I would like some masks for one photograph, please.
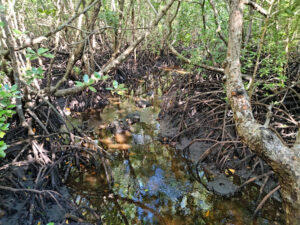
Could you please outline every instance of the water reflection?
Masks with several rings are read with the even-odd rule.
[[[124,150],[114,150],[111,165],[113,171],[114,183],[112,190],[108,189],[101,175],[94,175],[91,170],[84,173],[74,173],[68,184],[75,190],[76,203],[88,205],[101,214],[103,224],[166,224],[170,225],[201,224],[253,224],[251,211],[247,209],[247,205],[241,198],[226,200],[213,196],[189,175],[188,169],[181,153],[156,140],[159,130],[159,124],[156,119],[159,111],[158,101],[154,101],[154,106],[141,109],[135,105],[134,100],[127,99],[117,104],[112,104],[106,107],[102,115],[102,120],[108,123],[122,119],[132,112],[140,113],[140,121],[130,127],[131,137],[127,141],[131,148]],[[259,218],[255,224],[275,224]],[[91,221],[93,221],[92,215],[88,215]],[[102,131],[102,135],[108,134]],[[101,137],[103,140],[108,137]]]

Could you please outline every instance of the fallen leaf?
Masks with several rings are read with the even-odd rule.
[[[127,144],[108,144],[108,148],[111,149],[112,149],[127,150],[131,148],[131,145]]]
[[[205,214],[205,217],[209,217],[210,213],[209,209]]]
[[[108,138],[103,139],[99,139],[100,142],[106,145],[112,144],[113,143],[112,139],[108,137]]]
[[[233,169],[226,169],[225,172],[226,175],[230,175],[235,173],[235,170]]]
[[[131,137],[132,136],[131,132],[127,130],[126,130],[124,134],[126,135],[124,136]]]
[[[122,144],[128,141],[127,140],[127,139],[125,135],[121,134],[117,134],[119,133],[115,134],[115,139],[117,143],[121,143]]]
[[[233,175],[235,172],[235,170],[233,169],[228,169]]]

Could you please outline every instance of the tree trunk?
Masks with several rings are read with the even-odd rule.
[[[258,123],[254,118],[249,98],[242,82],[240,56],[242,32],[243,18],[243,10],[244,0],[229,0],[230,5],[229,34],[228,46],[225,72],[227,79],[226,85],[227,95],[230,102],[233,113],[237,131],[243,142],[267,162],[272,168],[278,177],[281,188],[280,190],[283,201],[283,205],[286,215],[286,224],[300,224],[300,163],[299,148],[289,148],[284,145],[281,140],[276,134],[266,127]]]

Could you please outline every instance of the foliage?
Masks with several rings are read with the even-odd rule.
[[[26,58],[30,58],[28,59],[33,60],[40,58],[38,57],[54,58],[54,55],[50,53],[49,54],[49,49],[45,48],[39,48],[36,52],[33,50],[29,48],[27,50]]]
[[[41,67],[35,68],[37,67],[33,67],[25,71],[24,77],[27,84],[31,84],[32,83],[34,79],[41,79],[44,77],[43,75],[45,71]],[[36,52],[33,50],[29,48],[27,50],[26,58],[27,58],[32,61],[41,57],[50,58],[54,58],[54,55],[50,53],[49,54],[49,49],[45,48],[39,48]]]
[[[76,81],[75,80],[76,86],[82,87],[83,86],[87,86],[91,91],[96,92],[97,92],[95,88],[92,86],[95,82],[95,79],[91,78],[86,74],[85,73],[83,77],[83,81],[84,82]],[[98,73],[99,72],[94,72],[94,77],[99,80],[105,81],[106,80],[111,76],[108,75],[104,75],[104,76]]]
[[[33,67],[29,70],[26,70],[24,76],[25,79],[27,84],[31,84],[33,81],[33,80],[38,78],[39,79],[43,78],[44,71],[41,67],[35,68],[37,67]]]
[[[107,89],[105,90],[109,90],[113,93],[112,94],[124,95],[126,90],[127,90],[129,89],[125,87],[125,84],[119,84],[115,79],[112,83],[112,87],[105,88]]]
[[[17,90],[17,85],[14,85],[10,87],[9,85],[5,84],[4,85],[0,84],[0,136],[1,140],[3,138],[6,133],[5,133],[8,129],[10,124],[8,122],[7,124],[7,119],[12,117],[15,113],[15,104],[12,103],[12,100],[17,97],[19,97],[19,93]],[[8,147],[5,142],[2,140],[0,142],[0,156],[1,158],[5,157],[5,152],[4,152],[7,148]]]

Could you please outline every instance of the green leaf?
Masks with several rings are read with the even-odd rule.
[[[108,75],[106,75],[102,77],[102,81],[103,79],[104,81],[110,78],[110,76]]]
[[[22,32],[20,30],[16,29],[12,29],[15,34],[18,35],[22,35]]]
[[[40,58],[36,55],[28,55],[27,53],[26,57],[30,59],[30,60],[34,60]],[[27,56],[28,56],[29,57],[27,57]]]
[[[124,95],[124,91],[120,90],[116,92],[118,93],[116,94],[120,95]]]
[[[49,53],[46,53],[42,55],[43,57],[50,58],[51,59],[55,57],[53,54]]]
[[[94,76],[98,79],[102,78],[101,77],[101,76],[98,72],[94,72]]]
[[[43,55],[42,54],[47,52],[49,49],[45,48],[39,48],[37,51],[38,56],[39,55]]]
[[[75,81],[77,87],[78,86],[84,86],[84,83],[77,81]]]
[[[11,91],[16,91],[18,86],[15,84],[11,87]]]
[[[106,90],[113,90],[113,88],[109,87],[107,87]]]
[[[4,137],[6,133],[2,131],[0,131],[0,138],[3,138]]]
[[[3,27],[5,26],[4,22],[0,21],[0,27],[4,28]]]
[[[0,158],[5,158],[6,154],[4,151],[5,150],[0,150]]]
[[[118,83],[115,79],[113,82],[113,86],[116,90],[118,87]]]
[[[32,54],[36,54],[37,53],[33,50],[29,48],[26,49],[27,52]]]
[[[48,225],[54,225],[54,222],[50,222],[48,223],[46,224]]]
[[[79,67],[75,66],[74,65],[73,70],[74,72],[78,74],[79,74],[81,70],[80,69]]]
[[[95,81],[94,79],[89,79],[88,84],[88,85],[92,85]]]
[[[10,105],[8,105],[7,108],[15,108],[17,106],[13,104]]]
[[[93,92],[97,92],[97,91],[94,87],[90,86],[88,88]]]
[[[3,151],[7,149],[8,148],[7,144],[3,142],[0,146],[0,152],[2,150]]]
[[[40,75],[44,73],[44,69],[43,71],[42,67],[39,67],[38,69],[37,67],[36,74]]]
[[[86,74],[84,74],[83,79],[85,83],[88,83],[89,80],[89,76]]]

